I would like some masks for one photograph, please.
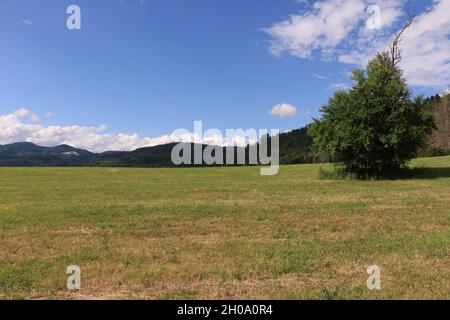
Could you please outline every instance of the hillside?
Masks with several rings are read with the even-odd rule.
[[[27,142],[20,142],[7,145],[0,145],[0,166],[47,166],[51,167],[62,166],[90,166],[113,167],[173,167],[171,159],[171,152],[175,143],[142,148],[131,151],[110,151],[98,154],[66,145],[62,145],[54,147],[43,147]],[[315,153],[312,146],[312,140],[308,133],[308,126],[280,134],[280,164],[322,163],[329,160],[327,156]],[[435,114],[437,128],[428,139],[426,149],[421,151],[420,156],[434,156],[445,155],[450,149],[450,94],[443,97],[436,96],[426,99]],[[246,148],[246,159],[248,159],[248,148]],[[194,144],[190,144],[192,151]],[[224,148],[224,155],[227,149]]]
[[[23,142],[6,145],[0,145],[0,166],[47,166],[51,167],[62,166],[91,166],[114,167],[170,167],[174,166],[171,160],[171,152],[176,143],[143,148],[132,151],[111,151],[98,154],[66,145],[62,145],[54,147],[43,147],[27,142]],[[317,157],[312,154],[312,143],[311,139],[307,134],[307,127],[280,134],[280,164],[289,164],[319,162],[327,159]],[[190,144],[193,155],[194,144]],[[246,148],[246,159],[248,159],[248,148]],[[222,150],[226,155],[226,147]],[[238,148],[235,148],[236,155]]]
[[[327,162],[329,158],[323,155],[318,155],[314,152],[312,138],[308,134],[308,126],[298,129],[283,133],[280,136],[280,164],[294,164]]]
[[[172,167],[171,154],[172,149],[176,143],[163,145],[138,149],[130,152],[112,152],[95,159],[92,165],[97,166],[139,167]],[[280,164],[296,164],[307,163],[324,162],[328,158],[314,155],[312,148],[312,140],[307,133],[308,128],[304,127],[299,129],[294,130],[280,134]],[[248,159],[248,146],[246,149],[246,159]],[[225,156],[227,148],[223,147],[223,152]],[[190,144],[191,150],[193,155],[193,144]],[[238,148],[234,148],[236,152]]]
[[[40,146],[27,142],[20,142],[7,145],[0,145],[0,166],[80,166],[88,164],[94,159],[98,157],[98,155],[91,152],[66,145],[61,145],[54,147],[46,147]]]
[[[168,144],[151,147],[142,148],[128,152],[108,152],[94,159],[89,165],[95,166],[114,167],[168,167],[172,166],[171,155],[172,148],[177,144],[174,143],[172,144]]]

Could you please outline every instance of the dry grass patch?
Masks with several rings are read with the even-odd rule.
[[[450,267],[448,258],[450,254],[450,176],[435,176],[393,181],[349,181],[317,180],[320,165],[283,166],[277,176],[261,177],[257,168],[156,169],[60,168],[0,168],[0,297],[7,299],[25,298],[34,299],[60,298],[65,299],[310,299],[379,299],[383,298],[442,299],[450,298]],[[80,266],[82,273],[82,289],[78,293],[66,290],[66,267],[74,264]],[[382,291],[371,291],[366,288],[367,266],[378,264],[382,270]],[[450,157],[416,160],[417,165],[450,169]]]

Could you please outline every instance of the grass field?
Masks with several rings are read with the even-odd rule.
[[[277,177],[260,176],[257,167],[233,168],[158,169],[69,168],[0,168],[0,298],[127,299],[139,298],[160,299],[248,298],[303,299],[367,299],[393,298],[398,299],[450,299],[450,157],[414,160],[412,167],[428,167],[415,179],[380,181],[318,180],[319,168],[327,165],[298,165],[282,167]],[[82,289],[77,292],[69,292],[66,287],[66,268],[70,265],[79,265],[82,273]],[[368,290],[366,268],[374,263],[382,269],[382,290]]]

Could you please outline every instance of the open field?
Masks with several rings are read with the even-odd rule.
[[[143,169],[85,168],[0,168],[0,298],[59,298],[70,299],[113,298],[187,299],[198,298],[266,298],[285,299],[313,298],[326,299],[355,298],[450,299],[450,157],[414,160],[413,165],[427,167],[419,178],[390,181],[344,181],[318,180],[319,165],[298,165],[281,167],[279,175],[271,177],[260,176],[258,168]],[[82,273],[82,289],[78,292],[69,292],[66,287],[66,268],[70,265],[79,265]],[[382,290],[367,290],[367,267],[374,264],[380,266],[382,273]]]

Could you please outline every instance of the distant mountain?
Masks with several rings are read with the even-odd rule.
[[[7,145],[0,145],[0,166],[84,166],[91,162],[100,155],[81,149],[76,148],[66,145],[61,145],[54,147],[43,147],[27,142],[20,142]]]
[[[91,163],[94,166],[119,167],[174,167],[171,157],[173,147],[174,147],[179,143],[169,143],[171,144],[160,145],[152,147],[141,148],[130,152],[109,152],[102,155]],[[199,166],[194,164],[194,151],[195,144],[191,143],[184,143],[184,149],[190,149],[191,157],[190,164],[184,164],[180,166]],[[248,159],[248,148],[244,148],[234,147],[235,158],[234,163],[237,163],[237,159],[238,149],[243,150],[246,155],[246,159]],[[228,149],[233,147],[221,147],[223,154],[223,163],[226,163],[227,148]],[[202,145],[202,150],[203,152],[207,145]],[[205,165],[204,161],[200,166]]]
[[[176,143],[138,149],[130,152],[118,152],[108,153],[101,156],[93,161],[92,165],[97,166],[139,167],[170,167],[174,166],[171,160],[171,152]],[[324,162],[328,160],[328,157],[315,154],[312,148],[312,139],[307,133],[309,127],[304,127],[299,129],[280,134],[280,164],[294,164],[305,163]],[[194,153],[194,144],[189,144],[191,150],[192,158]],[[245,148],[246,156],[246,162],[248,165],[248,153],[249,147]],[[227,149],[226,147],[223,148],[224,160],[224,164]],[[235,147],[235,164],[236,162],[236,155],[239,148]],[[193,163],[193,157],[190,162]]]
[[[116,167],[170,167],[174,166],[171,160],[171,152],[176,143],[143,148],[128,152],[120,151],[109,151],[99,154],[65,145],[61,145],[54,147],[43,147],[27,142],[20,142],[7,145],[0,145],[0,166],[93,166]],[[430,97],[424,100],[434,113],[437,127],[428,138],[426,146],[420,150],[419,156],[434,156],[450,154],[450,89],[443,94]],[[280,134],[280,164],[291,164],[325,162],[329,161],[328,156],[316,153],[313,149],[312,139],[308,134],[308,126]],[[248,146],[245,153],[248,160]],[[189,144],[193,150],[194,144]],[[227,148],[224,148],[224,156]]]
[[[6,145],[0,145],[0,166],[90,166],[113,167],[170,167],[174,166],[171,159],[171,152],[176,143],[143,148],[128,152],[122,151],[110,151],[98,154],[66,145],[61,145],[54,147],[43,147],[27,142],[23,142]],[[320,162],[327,161],[326,157],[322,157],[315,155],[312,149],[312,141],[307,132],[307,127],[280,134],[280,164],[287,164]],[[191,163],[193,163],[194,148],[194,144],[190,143],[191,153],[192,154]],[[224,161],[225,162],[227,148],[223,147]],[[237,151],[242,148],[235,147],[235,161],[236,163]],[[246,154],[246,159],[248,159],[248,146],[245,150]],[[204,149],[205,145],[201,147]]]
[[[120,167],[166,167],[173,166],[171,159],[172,148],[177,144],[173,143],[172,144],[158,145],[158,146],[142,148],[128,152],[105,152],[91,162],[91,166]]]

